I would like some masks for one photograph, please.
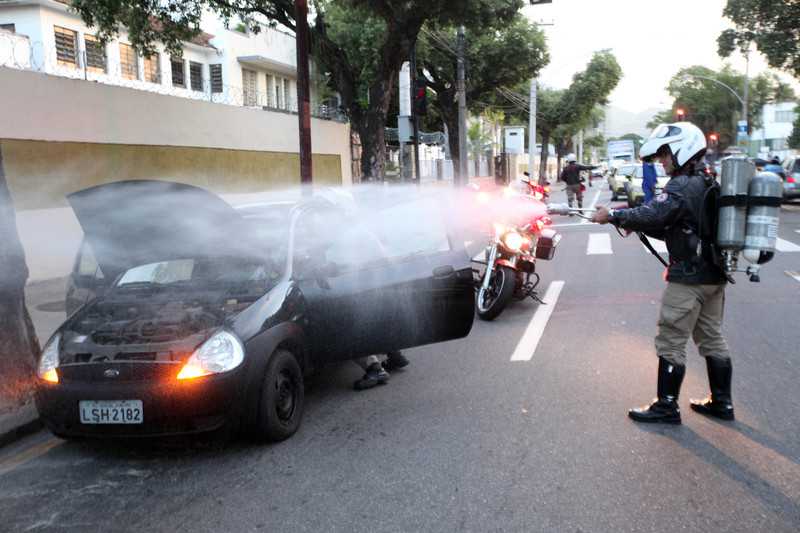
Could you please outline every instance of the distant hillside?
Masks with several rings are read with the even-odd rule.
[[[645,125],[662,109],[658,108],[651,108],[638,112],[633,112],[614,106],[606,106],[606,117],[604,127],[604,135],[607,137],[617,137],[629,133],[635,133],[645,138],[650,135],[650,130]]]

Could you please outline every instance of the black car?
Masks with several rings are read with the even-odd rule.
[[[171,435],[210,431],[225,427],[269,440],[289,438],[299,427],[304,405],[304,376],[328,363],[463,337],[471,330],[474,308],[472,274],[465,248],[451,243],[445,223],[429,208],[420,216],[420,203],[384,198],[380,211],[353,211],[353,199],[340,203],[316,196],[288,202],[274,202],[236,209],[206,190],[187,185],[160,181],[128,181],[93,187],[67,197],[86,235],[69,282],[70,315],[45,346],[39,365],[36,401],[43,422],[59,437],[115,437]]]

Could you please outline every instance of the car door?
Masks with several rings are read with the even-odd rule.
[[[337,360],[379,353],[462,337],[468,334],[474,314],[472,274],[467,253],[453,251],[443,225],[436,236],[426,231],[398,231],[398,220],[391,217],[404,213],[383,211],[378,217],[363,216],[349,217],[334,211],[317,211],[308,214],[296,223],[294,269],[306,302],[308,330],[313,351],[323,360]],[[321,233],[328,236],[325,242],[308,246],[314,239],[305,240],[310,233]],[[312,257],[318,268],[303,266],[305,257]]]

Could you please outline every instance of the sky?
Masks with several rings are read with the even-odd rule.
[[[618,86],[610,96],[610,105],[634,112],[640,112],[650,108],[668,108],[672,101],[664,89],[670,79],[680,68],[697,64],[718,69],[727,60],[738,70],[744,71],[745,61],[739,53],[726,60],[718,58],[716,39],[722,30],[731,26],[731,22],[721,16],[726,0],[554,0],[551,5],[526,6],[523,11],[532,21],[555,24],[544,27],[552,60],[539,77],[541,85],[558,88],[568,87],[574,73],[584,69],[594,51],[607,48],[612,50],[623,70],[623,77]],[[751,55],[750,72],[756,74],[768,68],[763,58],[755,51]],[[799,88],[789,75],[780,76]]]

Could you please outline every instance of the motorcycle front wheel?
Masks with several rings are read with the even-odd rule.
[[[516,282],[516,274],[514,270],[508,267],[502,266],[498,266],[493,272],[488,289],[480,287],[476,297],[476,304],[478,317],[483,320],[490,321],[500,315],[513,296]]]

